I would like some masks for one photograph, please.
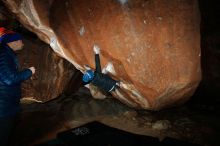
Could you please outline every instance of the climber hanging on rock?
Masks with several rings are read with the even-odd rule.
[[[120,82],[113,79],[108,75],[107,76],[107,72],[106,68],[103,74],[101,70],[100,58],[99,56],[100,52],[100,48],[96,45],[95,44],[93,48],[95,55],[95,63],[96,67],[94,72],[90,67],[86,66],[85,65],[86,70],[83,76],[83,81],[84,85],[90,84],[90,83],[96,86],[100,89],[105,92],[113,92],[118,88],[120,87]]]

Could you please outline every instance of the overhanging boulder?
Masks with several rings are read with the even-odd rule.
[[[95,43],[101,48],[101,54],[102,68],[109,63],[113,65],[110,71],[111,76],[116,79],[122,81],[123,86],[114,96],[123,102],[131,106],[140,108],[156,110],[170,106],[184,103],[193,94],[201,79],[200,56],[200,18],[197,0],[183,0],[179,1],[175,0],[108,0],[104,1],[98,0],[76,0],[72,1],[66,0],[50,0],[46,1],[40,0],[23,0],[19,1],[13,0],[4,0],[7,6],[17,17],[24,26],[38,35],[40,39],[51,45],[54,51],[74,65],[79,71],[84,71],[83,65],[87,64],[94,68],[94,57],[92,48]]]

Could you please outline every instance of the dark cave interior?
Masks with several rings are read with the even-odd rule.
[[[155,112],[150,112],[142,110],[137,110],[137,115],[152,116],[156,119],[168,119],[171,121],[178,117],[185,116],[196,121],[196,128],[192,127],[191,131],[197,133],[201,123],[212,129],[215,129],[214,134],[209,137],[204,138],[203,136],[199,137],[205,139],[205,143],[202,143],[203,141],[191,139],[183,139],[188,141],[198,143],[201,145],[220,145],[218,138],[220,137],[220,117],[217,115],[220,115],[220,91],[220,46],[220,15],[219,11],[220,7],[219,2],[216,0],[211,1],[203,0],[199,0],[199,4],[201,15],[201,50],[202,54],[201,58],[202,76],[202,80],[199,86],[194,94],[188,102],[180,107],[176,107]],[[12,21],[14,22],[0,23],[4,26],[8,26],[21,33],[27,37],[34,39],[38,39],[36,35],[30,32],[26,29],[18,22]],[[202,127],[200,132],[205,130],[207,136],[210,130]],[[183,130],[182,133],[184,133],[185,126],[178,129]],[[173,143],[170,145],[180,145],[180,143]],[[72,100],[80,101],[77,98]],[[39,117],[41,112],[37,113]],[[31,118],[31,116],[27,116],[26,118]],[[45,109],[44,105],[41,106]],[[187,145],[186,143],[182,145]],[[34,122],[33,115],[32,117]],[[53,105],[54,103],[50,104]],[[47,122],[47,120],[44,121]]]
[[[218,19],[220,14],[218,13],[219,7],[218,2],[216,1],[211,1],[211,2],[203,0],[199,0],[199,3],[201,15],[201,48],[202,55],[201,59],[202,75],[202,80],[194,95],[188,103],[192,105],[197,104],[203,104],[211,107],[209,108],[219,110],[219,106],[220,100],[219,101],[220,92],[219,94],[220,84],[219,85],[220,78],[220,65],[219,67],[220,61],[220,56],[219,52],[220,42],[220,28],[218,27],[220,23],[220,19]]]

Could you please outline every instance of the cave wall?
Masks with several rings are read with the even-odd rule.
[[[82,95],[77,98],[74,97],[66,98],[61,102],[57,102],[52,106],[50,101],[46,104],[42,104],[36,106],[33,104],[31,108],[28,106],[25,111],[27,115],[22,121],[23,122],[16,134],[16,140],[12,141],[17,145],[22,144],[27,141],[30,143],[39,138],[42,141],[51,139],[56,137],[56,133],[60,131],[78,126],[81,121],[82,125],[90,116],[92,120],[97,120],[105,121],[100,116],[103,112],[108,111],[107,114],[110,114],[110,120],[116,120],[114,124],[106,122],[112,126],[119,128],[126,127],[125,130],[132,128],[132,126],[127,126],[129,122],[134,122],[138,127],[137,132],[143,132],[143,135],[147,134],[152,135],[154,131],[158,131],[154,136],[162,135],[174,137],[179,136],[185,140],[189,140],[200,143],[202,145],[218,145],[219,131],[219,119],[217,115],[219,115],[220,77],[220,70],[219,35],[220,29],[219,12],[219,7],[218,2],[212,1],[200,0],[201,19],[202,17],[201,26],[201,58],[203,78],[199,87],[196,91],[196,95],[193,96],[194,102],[193,101],[194,108],[190,108],[190,110],[184,106],[184,107],[177,108],[150,113],[146,111],[146,117],[139,117],[140,122],[136,121],[137,116],[133,113],[126,112],[122,115],[126,116],[126,120],[116,118],[116,113],[121,111],[116,109],[113,103],[109,103],[108,100],[102,101],[93,100],[88,98],[87,100],[84,99],[85,95]],[[152,133],[152,128],[148,129],[149,126],[156,124],[161,128],[160,123],[162,123],[162,128],[167,126],[166,123],[168,120],[168,129],[154,129]],[[196,112],[191,110],[197,107]],[[45,125],[45,123],[50,123],[50,126]],[[100,102],[108,103],[103,105]],[[30,109],[33,110],[36,112],[30,112]],[[211,107],[206,105],[211,103]],[[60,109],[59,104],[63,104]],[[162,121],[165,121],[165,125],[163,125]],[[77,83],[72,82],[74,86]],[[199,107],[194,104],[200,104]],[[93,112],[94,109],[99,112]],[[51,107],[51,111],[47,109]],[[41,112],[37,112],[34,110],[38,110]],[[21,132],[25,132],[22,136]],[[201,104],[201,101],[206,104]],[[91,106],[92,103],[96,106]],[[170,128],[175,130],[173,132]],[[215,108],[213,104],[216,104]],[[101,106],[98,109],[97,106]],[[110,108],[107,106],[113,106]],[[206,121],[210,121],[207,124]]]
[[[121,81],[123,86],[114,96],[121,101],[133,107],[156,110],[170,106],[176,105],[186,102],[193,93],[201,80],[200,59],[200,17],[197,0],[183,0],[179,1],[173,0],[128,0],[124,1],[114,0],[103,1],[99,0],[92,1],[86,0],[63,1],[55,0],[44,1],[40,0],[4,0],[4,2],[11,11],[25,27],[37,34],[39,38],[51,45],[52,49],[58,54],[69,61],[78,69],[83,72],[84,70],[83,65],[87,64],[94,69],[94,58],[92,48],[96,43],[101,49],[101,55],[102,67],[106,66],[110,62],[113,66],[110,71],[110,75],[114,78]]]
[[[3,26],[9,29],[15,30],[23,35],[24,39],[23,38],[24,44],[24,49],[20,51],[16,52],[18,56],[21,67],[20,69],[27,68],[33,66],[36,68],[36,73],[32,76],[30,80],[25,81],[22,85],[22,103],[45,102],[53,99],[59,96],[63,93],[73,94],[81,85],[80,83],[76,84],[78,77],[81,77],[81,73],[70,63],[56,54],[50,47],[50,46],[39,40],[36,35],[30,32],[23,27],[16,19],[11,12],[10,13],[1,1],[0,3],[0,26]]]
[[[207,91],[207,95],[214,95],[215,97],[220,95],[219,93],[220,85],[220,34],[220,18],[219,20],[220,14],[218,13],[219,9],[219,6],[217,1],[208,2],[203,0],[201,0],[200,5],[202,21],[201,26],[201,35],[202,55],[203,53],[202,61],[202,65],[204,80],[203,78],[204,83],[201,84],[207,84],[206,85],[205,89],[209,89],[205,91]],[[212,88],[209,87],[211,86]]]
[[[23,50],[19,52],[18,56],[20,59],[21,66],[24,68],[26,67],[33,66],[36,68],[36,72],[34,76],[29,80],[28,80],[22,84],[22,93],[24,98],[33,98],[39,101],[41,101],[45,102],[49,100],[53,99],[59,96],[69,84],[72,76],[76,75],[77,70],[76,70],[74,66],[65,60],[61,58],[55,53],[52,50],[49,46],[41,41],[37,40],[32,40],[27,38],[24,41],[25,46]],[[74,85],[72,88],[74,89]],[[72,90],[73,94],[74,90]]]
[[[201,14],[201,55],[202,53],[201,59],[202,75],[203,77],[199,87],[198,88],[194,96],[193,97],[192,104],[199,102],[200,102],[214,106],[218,107],[218,106],[220,102],[219,98],[220,94],[219,90],[220,88],[220,34],[220,21],[219,6],[218,1],[212,1],[200,0],[199,3]]]

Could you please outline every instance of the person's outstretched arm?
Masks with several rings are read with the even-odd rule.
[[[101,67],[99,54],[100,52],[100,48],[96,45],[95,44],[93,48],[95,55],[95,63],[96,67],[95,71],[98,71],[96,72],[101,73]]]
[[[17,71],[12,68],[10,63],[9,62],[6,52],[0,54],[0,78],[4,84],[11,86],[14,85],[18,84],[28,79],[32,76],[33,72],[32,73],[33,68],[25,69],[21,71]]]

